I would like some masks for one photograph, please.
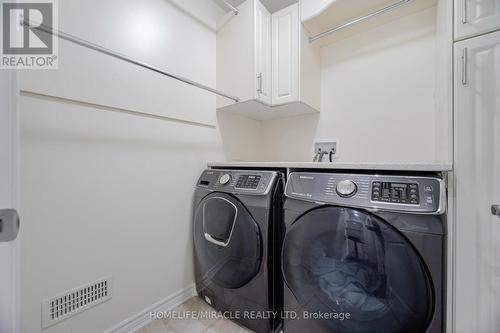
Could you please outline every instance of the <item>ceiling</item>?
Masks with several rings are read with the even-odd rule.
[[[272,13],[289,6],[290,5],[298,2],[298,0],[261,0],[261,3]]]
[[[276,11],[298,2],[298,0],[260,0],[263,5],[272,13]],[[237,7],[247,0],[224,0],[226,1],[235,7]],[[230,9],[226,6],[222,0],[212,0],[216,3],[226,12],[230,11]]]

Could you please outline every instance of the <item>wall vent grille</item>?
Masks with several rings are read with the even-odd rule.
[[[72,289],[43,301],[42,306],[42,328],[46,328],[81,312],[108,300],[112,298],[112,281],[111,277],[106,277],[80,287]]]

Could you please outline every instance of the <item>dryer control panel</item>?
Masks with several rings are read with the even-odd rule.
[[[277,176],[277,173],[272,171],[244,170],[230,170],[208,169],[203,172],[198,181],[197,186],[209,189],[209,190],[254,195],[264,195],[268,194]]]
[[[368,174],[314,173],[301,172],[290,173],[286,186],[285,193],[287,197],[314,202],[325,203],[370,209],[377,209],[402,212],[429,214],[443,214],[446,207],[446,189],[443,180],[437,177],[376,175]]]

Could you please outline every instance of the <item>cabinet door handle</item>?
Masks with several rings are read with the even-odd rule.
[[[492,205],[491,208],[491,213],[496,216],[500,218],[500,205]]]
[[[258,93],[262,93],[262,73],[260,73],[257,76],[258,81],[259,79],[258,85],[257,93],[258,91]]]
[[[467,14],[467,0],[462,0],[462,24],[466,24],[468,23]]]
[[[467,66],[468,58],[467,60],[468,54],[468,49],[466,48],[464,48],[462,54],[462,83],[463,85],[467,85]]]

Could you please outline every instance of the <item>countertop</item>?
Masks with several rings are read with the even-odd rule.
[[[428,163],[379,163],[363,162],[357,163],[331,162],[209,162],[207,167],[230,168],[239,168],[243,167],[260,168],[278,168],[311,169],[329,169],[372,170],[401,171],[431,171],[435,172],[452,171],[452,164]]]

